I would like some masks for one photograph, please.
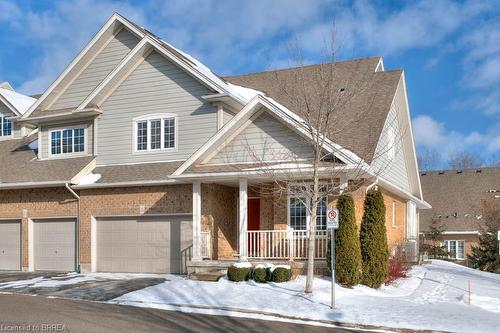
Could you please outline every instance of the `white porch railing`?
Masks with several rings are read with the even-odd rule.
[[[201,257],[204,258],[211,258],[211,237],[210,232],[202,232],[200,233]]]
[[[248,258],[257,259],[306,259],[307,255],[309,231],[297,231],[292,229],[290,230],[269,230],[247,231],[248,245]],[[315,247],[315,258],[320,259],[326,259],[328,244],[328,233],[326,230],[316,231]]]

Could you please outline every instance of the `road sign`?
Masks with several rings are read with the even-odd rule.
[[[339,216],[338,209],[329,208],[327,212],[327,229],[338,229],[339,225]]]

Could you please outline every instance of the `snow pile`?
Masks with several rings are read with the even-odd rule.
[[[252,268],[252,264],[249,262],[236,262],[238,263],[234,263],[233,266],[237,268]]]
[[[172,310],[179,310],[179,305],[189,305],[207,307],[242,308],[261,313],[265,312],[299,318],[318,320],[329,320],[349,323],[413,329],[422,329],[461,332],[500,332],[500,319],[498,305],[500,301],[500,276],[476,271],[461,266],[439,261],[435,261],[428,265],[417,266],[412,269],[408,278],[397,281],[393,286],[382,286],[378,291],[361,285],[350,289],[336,286],[337,308],[333,312],[330,308],[330,280],[326,278],[316,278],[313,295],[304,294],[305,276],[292,281],[278,284],[272,283],[261,284],[250,281],[236,284],[224,279],[216,283],[181,279],[167,282],[124,295],[114,300],[116,303]],[[180,308],[184,311],[248,317],[248,314],[220,309],[208,309]],[[468,279],[472,282],[471,306],[463,300],[467,292]],[[267,314],[254,314],[254,316],[269,319]]]
[[[19,113],[23,114],[35,103],[36,99],[4,88],[0,88],[0,95],[2,95]]]
[[[87,185],[94,184],[98,182],[102,176],[101,174],[93,174],[92,172],[82,178],[78,184],[79,185]]]

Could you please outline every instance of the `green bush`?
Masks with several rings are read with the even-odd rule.
[[[364,206],[364,214],[362,220],[360,234],[360,239],[362,262],[362,284],[374,288],[379,288],[388,276],[388,264],[389,254],[388,250],[386,229],[385,222],[385,215],[386,209],[382,193],[377,189],[370,189],[366,195]]]
[[[253,280],[258,283],[265,283],[271,280],[271,272],[270,268],[260,267],[258,267],[253,270]]]
[[[247,281],[251,276],[252,272],[252,268],[250,267],[238,267],[233,265],[229,267],[227,272],[227,276],[230,281],[238,282]]]
[[[356,222],[354,200],[350,195],[345,194],[340,196],[337,202],[337,207],[339,211],[339,227],[335,232],[335,265],[336,281],[341,284],[347,287],[351,287],[360,283],[361,279],[361,252],[358,232]],[[330,251],[331,247],[330,239],[328,243],[327,260],[328,270],[330,270],[331,264],[331,255]]]
[[[290,281],[292,276],[290,268],[281,267],[277,267],[273,270],[272,275],[272,281],[277,283]]]

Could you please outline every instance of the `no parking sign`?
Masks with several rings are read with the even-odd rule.
[[[329,208],[327,214],[327,229],[338,229],[339,225],[339,216],[338,209]]]

